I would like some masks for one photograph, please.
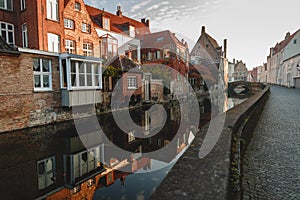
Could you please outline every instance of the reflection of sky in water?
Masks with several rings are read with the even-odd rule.
[[[141,200],[148,199],[155,189],[173,166],[176,162],[172,162],[171,164],[166,167],[159,170],[146,173],[138,173],[127,175],[125,179],[125,183],[122,187],[120,179],[116,180],[113,184],[107,187],[103,187],[96,190],[94,196],[94,200],[102,199],[111,200],[116,200],[120,199],[125,200]],[[154,160],[151,160],[152,164],[155,164]],[[159,162],[155,163],[159,165]]]
[[[118,178],[111,186],[101,188],[96,191],[94,195],[94,199],[96,200],[100,199],[115,200],[119,199],[124,200],[141,200],[148,199],[151,195],[156,187],[160,184],[163,179],[182,155],[188,147],[187,145],[170,163],[166,163],[158,160],[151,159],[151,169],[146,169],[148,170],[141,169],[133,174],[126,176],[125,180],[125,184],[122,186],[121,182]],[[195,137],[193,133],[190,132],[188,140],[189,145]]]

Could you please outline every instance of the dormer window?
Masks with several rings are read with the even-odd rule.
[[[82,10],[81,9],[81,6],[79,2],[75,2],[75,4],[74,9],[78,11]]]
[[[135,27],[130,25],[129,28],[129,36],[131,37],[135,37]]]
[[[110,19],[109,18],[103,17],[103,29],[108,30],[110,30]]]

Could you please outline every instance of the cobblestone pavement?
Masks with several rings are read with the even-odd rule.
[[[300,90],[290,89],[277,86],[271,86],[271,93],[255,130],[251,141],[245,154],[244,160],[243,195],[243,199],[287,199],[291,200],[295,199],[300,200]]]

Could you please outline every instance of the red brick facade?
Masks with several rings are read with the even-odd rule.
[[[22,53],[18,56],[0,54],[1,63],[0,64],[0,76],[2,77],[0,81],[0,132],[15,130],[39,124],[45,124],[56,120],[58,108],[60,107],[60,91],[59,80],[58,61],[58,57],[27,53]],[[52,64],[52,91],[48,92],[34,92],[33,62],[33,58],[43,58],[50,59]]]

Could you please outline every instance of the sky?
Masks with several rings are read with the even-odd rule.
[[[220,46],[223,46],[223,40],[227,38],[227,56],[230,62],[234,58],[237,60],[242,60],[246,65],[249,70],[266,62],[269,49],[279,42],[283,40],[287,32],[293,33],[300,28],[300,19],[299,15],[300,1],[296,0],[232,0],[161,0],[85,0],[86,4],[102,9],[104,8],[107,12],[115,13],[118,5],[120,5],[124,15],[137,20],[144,18],[150,19],[151,32],[161,31],[167,29],[175,33],[179,39],[184,38],[188,43],[191,51],[201,33],[201,27],[206,25],[206,32],[218,41]]]

